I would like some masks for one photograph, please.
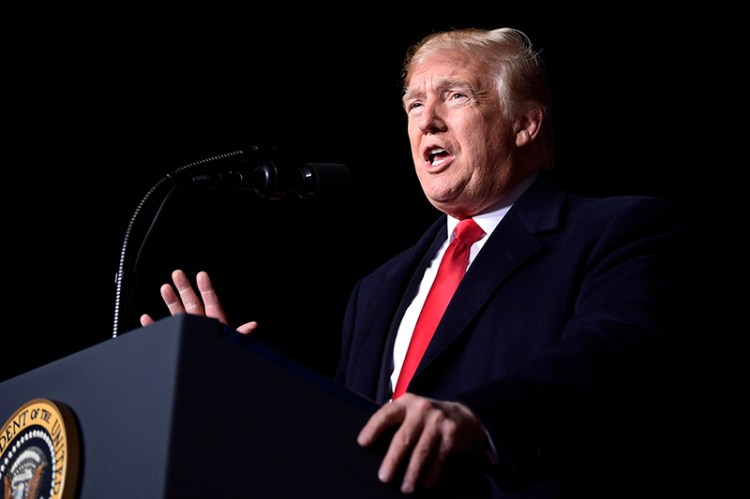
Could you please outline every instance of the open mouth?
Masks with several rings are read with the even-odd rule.
[[[445,149],[438,147],[435,147],[428,149],[425,159],[433,166],[438,166],[444,163],[449,154]]]

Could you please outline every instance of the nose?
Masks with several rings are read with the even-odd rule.
[[[417,126],[424,134],[440,132],[445,130],[446,124],[442,116],[442,110],[439,102],[433,101],[424,102],[424,106],[418,120]]]

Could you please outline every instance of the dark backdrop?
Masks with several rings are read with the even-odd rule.
[[[212,10],[95,14],[92,21],[70,10],[36,19],[11,49],[9,158],[6,162],[6,316],[14,317],[14,327],[5,331],[0,380],[107,339],[113,330],[115,277],[126,227],[145,194],[168,173],[192,161],[256,144],[274,144],[292,167],[308,162],[336,162],[348,165],[354,181],[354,196],[337,202],[266,201],[247,191],[196,190],[175,197],[165,206],[143,251],[137,282],[133,279],[134,304],[122,312],[127,329],[135,327],[141,311],[162,318],[166,312],[157,291],[173,268],[210,271],[234,325],[255,318],[264,324],[259,337],[314,368],[330,374],[335,363],[341,314],[353,283],[383,260],[410,245],[437,214],[423,198],[412,169],[400,96],[400,67],[405,48],[431,30],[457,26],[515,26],[527,31],[548,62],[554,90],[558,175],[578,191],[597,195],[623,193],[655,194],[680,205],[699,231],[705,222],[691,199],[699,184],[697,152],[684,95],[696,86],[692,68],[675,51],[680,28],[672,18],[632,11],[607,16],[591,12],[585,20],[573,11],[542,14],[534,8],[506,8],[492,14],[414,13],[385,14],[377,9],[301,12],[268,15]]]
[[[677,351],[685,368],[681,381],[686,408],[675,424],[685,427],[685,485],[691,487],[722,467],[723,454],[712,449],[726,428],[725,415],[733,411],[714,406],[737,399],[717,373],[723,371],[725,346],[732,344],[728,298],[711,252],[721,253],[718,265],[730,260],[711,213],[716,162],[705,161],[727,143],[727,121],[712,119],[711,105],[727,95],[706,88],[706,79],[721,83],[713,53],[725,21],[710,19],[706,9],[655,12],[628,4],[608,6],[608,10],[506,6],[487,11],[480,4],[446,7],[423,5],[415,12],[374,7],[302,8],[278,4],[255,14],[251,5],[234,11],[203,7],[165,11],[110,8],[108,12],[59,7],[24,13],[8,12],[7,23],[15,29],[4,48],[4,289],[5,326],[0,345],[0,380],[112,338],[116,273],[126,228],[143,196],[168,173],[192,161],[257,144],[276,144],[292,168],[307,162],[339,162],[350,167],[355,195],[341,201],[262,200],[248,191],[194,190],[174,197],[164,208],[144,248],[137,278],[131,281],[135,301],[122,313],[127,329],[136,327],[139,313],[166,314],[157,289],[175,268],[210,271],[234,325],[253,318],[263,323],[258,337],[318,371],[334,372],[341,314],[355,280],[413,242],[437,214],[422,197],[411,163],[400,96],[400,65],[405,49],[428,32],[441,28],[514,26],[527,31],[548,62],[554,90],[558,175],[576,191],[591,194],[654,194],[679,205],[690,224],[696,301]]]

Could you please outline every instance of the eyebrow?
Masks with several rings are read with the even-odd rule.
[[[470,83],[465,80],[447,77],[445,78],[440,78],[435,86],[438,92],[439,93],[452,88],[459,88],[471,90],[473,88]],[[407,88],[404,93],[402,100],[404,104],[409,100],[418,98],[424,96],[425,92],[420,88]]]

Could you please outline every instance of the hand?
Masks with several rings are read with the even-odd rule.
[[[229,326],[226,314],[207,273],[202,271],[197,274],[196,280],[200,296],[196,293],[185,273],[178,269],[172,272],[174,287],[168,283],[161,286],[160,291],[162,298],[170,311],[171,315],[186,313],[214,318]],[[258,324],[254,320],[237,328],[238,332],[249,335],[258,328]],[[149,314],[143,314],[140,318],[140,324],[145,327],[155,322]]]
[[[384,405],[373,414],[358,435],[358,443],[363,446],[371,445],[385,429],[396,424],[400,424],[391,441],[378,473],[378,478],[383,482],[390,482],[402,464],[408,461],[401,486],[402,493],[413,493],[418,482],[428,489],[435,484],[449,456],[456,454],[468,453],[488,441],[483,426],[469,408],[457,402],[439,401],[407,393],[394,401]]]

